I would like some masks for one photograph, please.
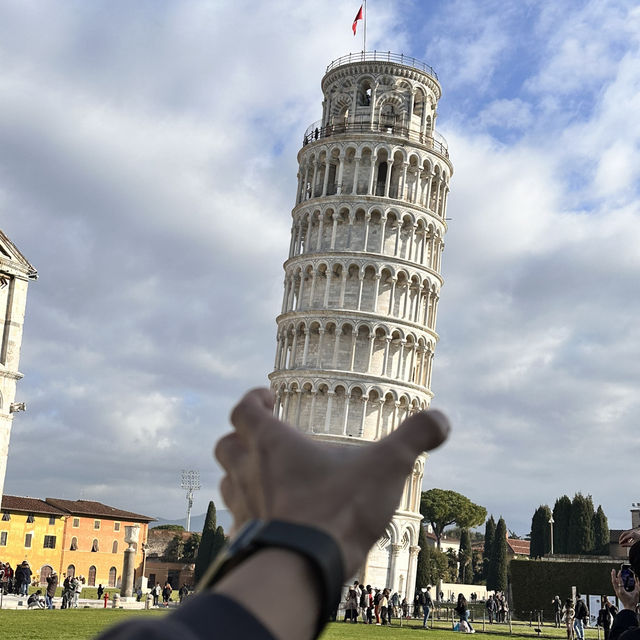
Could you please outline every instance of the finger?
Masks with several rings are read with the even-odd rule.
[[[618,594],[619,582],[617,574],[614,568],[611,571],[611,580],[612,586],[616,595]]]
[[[370,447],[371,455],[379,459],[385,470],[379,469],[381,473],[400,466],[410,468],[414,463],[417,456],[426,451],[430,451],[441,445],[448,437],[450,430],[450,423],[444,414],[436,410],[417,412],[401,423],[395,431],[385,438]]]
[[[233,522],[231,530],[227,535],[233,535],[244,523],[250,519],[250,516],[247,505],[230,476],[225,476],[222,480],[220,486],[220,491],[225,504],[231,512],[233,517]]]
[[[233,409],[230,418],[231,423],[241,435],[245,436],[249,435],[266,423],[274,420],[273,415],[274,398],[272,393],[266,388],[258,388],[249,391]]]
[[[214,449],[214,454],[216,458],[227,473],[232,473],[232,471],[243,465],[248,457],[248,450],[246,445],[240,436],[235,432],[225,436],[219,440]]]

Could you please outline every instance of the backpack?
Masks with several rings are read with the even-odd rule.
[[[419,595],[419,603],[421,606],[425,606],[427,604],[427,600],[426,596],[424,592],[421,592]]]

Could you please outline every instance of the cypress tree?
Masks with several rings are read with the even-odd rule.
[[[549,521],[551,517],[551,509],[546,505],[540,505],[532,517],[530,543],[530,557],[535,558],[542,557],[549,553],[551,548],[550,533],[550,526]]]
[[[472,577],[471,562],[472,554],[470,533],[469,535],[469,529],[465,528],[461,530],[461,537],[458,555],[459,563],[459,582],[463,584],[470,583]]]
[[[208,507],[197,556],[195,566],[195,578],[197,582],[201,579],[210,563],[211,553],[213,549],[216,536],[216,510],[214,502],[210,501]]]
[[[554,528],[554,554],[565,554],[569,553],[569,526],[572,504],[568,496],[564,495],[556,500],[553,510]]]
[[[576,554],[588,554],[592,552],[594,547],[593,526],[593,504],[590,496],[586,499],[581,493],[577,493],[572,502],[569,524],[569,553]]]
[[[492,514],[486,523],[485,529],[484,546],[482,555],[483,569],[483,578],[488,581],[490,559],[492,551],[492,547],[495,534],[496,525]]]
[[[609,531],[607,518],[600,504],[593,518],[594,540],[594,553],[600,555],[606,555],[609,551]]]
[[[430,569],[429,565],[430,553],[430,547],[427,542],[426,534],[423,526],[420,524],[418,543],[420,550],[418,554],[416,570],[416,581],[415,585],[416,591],[431,584],[430,577]],[[414,594],[409,594],[407,598],[408,602]]]
[[[496,526],[489,569],[489,576],[487,582],[487,586],[488,590],[506,591],[507,585],[507,528],[504,520],[501,516]]]

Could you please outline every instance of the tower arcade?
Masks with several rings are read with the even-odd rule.
[[[440,274],[449,181],[453,171],[445,140],[436,133],[437,103],[442,92],[435,71],[423,63],[403,55],[369,52],[349,55],[331,62],[321,82],[324,98],[322,118],[307,129],[298,155],[299,171],[288,260],[284,264],[284,294],[281,313],[277,318],[277,345],[274,370],[269,377],[276,396],[276,413],[299,429],[323,440],[353,446],[384,437],[409,415],[430,405],[433,358],[437,340],[436,323],[439,294],[443,281]],[[419,504],[426,454],[417,459],[396,512],[383,537],[371,549],[361,578],[367,583],[413,596],[420,516]]]

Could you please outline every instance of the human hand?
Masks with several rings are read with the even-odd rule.
[[[345,566],[345,576],[350,576],[361,566],[369,549],[382,534],[398,505],[406,478],[419,454],[436,448],[446,440],[450,427],[445,415],[437,411],[419,412],[408,418],[392,433],[381,441],[361,446],[345,446],[312,440],[273,415],[273,396],[268,389],[254,389],[246,394],[232,412],[231,419],[235,431],[219,440],[214,453],[227,474],[221,482],[221,493],[234,518],[233,533],[249,519],[258,518],[265,520],[278,519],[319,528],[332,535],[341,549]],[[375,501],[371,497],[371,483],[378,479]]]
[[[636,542],[640,540],[640,529],[635,529],[631,528],[633,529],[626,530],[621,533],[619,537],[619,544],[626,547],[630,547]]]
[[[624,588],[620,573],[622,573],[613,569],[611,571],[611,579],[612,585],[616,594],[624,609],[635,610],[640,598],[640,582],[636,576],[634,591],[626,591]]]

